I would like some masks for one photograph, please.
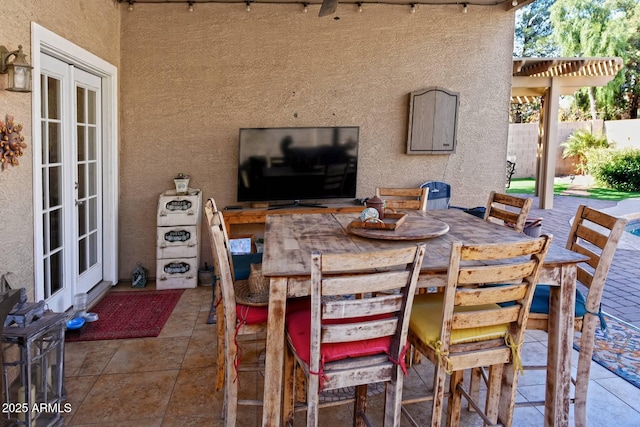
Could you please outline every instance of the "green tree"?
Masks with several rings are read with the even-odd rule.
[[[516,14],[514,41],[514,57],[547,57],[556,56],[560,53],[560,49],[555,42],[550,19],[550,7],[554,4],[556,0],[537,0],[520,9]]]
[[[637,0],[558,0],[551,6],[550,20],[563,56],[577,57],[620,56],[625,62],[626,68],[608,86],[597,91],[593,88],[587,88],[589,110],[593,119],[597,118],[599,109],[603,118],[616,118],[637,116],[638,94],[638,59],[640,43],[638,32],[639,30],[640,8]],[[580,103],[584,98],[577,96],[578,106],[584,106]]]
[[[610,23],[611,31],[620,34],[621,45],[617,49],[617,55],[622,57],[624,64],[623,70],[605,87],[598,90],[597,95],[598,102],[602,105],[603,119],[638,119],[638,114],[640,94],[640,2],[636,0],[617,0],[612,2],[612,16],[616,18]]]

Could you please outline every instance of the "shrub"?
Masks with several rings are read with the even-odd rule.
[[[598,183],[602,185],[616,190],[630,192],[640,192],[640,150],[636,149],[627,149],[622,151],[606,150],[592,150],[587,155],[588,169]]]
[[[563,158],[578,156],[578,161],[576,165],[576,172],[579,174],[583,174],[587,172],[587,163],[586,158],[589,151],[602,148],[608,148],[613,145],[607,140],[606,136],[591,133],[588,129],[578,129],[572,133],[566,141],[560,144],[563,149]]]

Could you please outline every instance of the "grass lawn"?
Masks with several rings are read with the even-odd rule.
[[[625,200],[623,199],[640,197],[640,193],[636,192],[623,192],[611,189],[598,187],[590,187],[588,190],[590,198],[601,200],[616,201]],[[520,178],[516,179],[512,179],[510,188],[505,191],[508,193],[529,194],[533,195],[535,191],[535,179],[531,178]],[[554,195],[560,195],[570,187],[570,184],[565,182],[559,182],[557,177],[554,186]]]

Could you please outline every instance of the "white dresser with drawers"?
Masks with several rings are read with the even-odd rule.
[[[200,189],[189,189],[186,195],[178,195],[175,190],[167,190],[160,195],[157,210],[156,289],[176,289],[193,288],[197,287],[200,252],[200,232],[202,197]]]

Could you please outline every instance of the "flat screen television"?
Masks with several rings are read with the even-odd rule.
[[[238,202],[265,201],[283,201],[296,203],[300,200],[344,198],[355,198],[358,155],[359,127],[296,127],[292,128],[241,128],[239,134],[238,179]]]

